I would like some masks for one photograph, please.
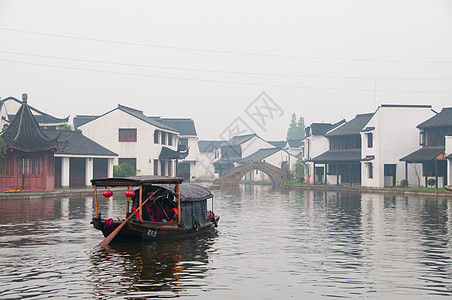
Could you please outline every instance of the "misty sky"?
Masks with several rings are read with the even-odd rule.
[[[120,104],[143,110],[146,115],[169,117],[192,117],[195,121],[200,139],[228,138],[226,132],[248,133],[255,132],[267,139],[278,140],[285,139],[292,112],[305,118],[306,125],[313,122],[335,122],[343,118],[350,119],[359,113],[373,112],[379,104],[431,104],[436,111],[452,104],[452,1],[383,0],[253,1],[95,1],[89,0],[56,1],[0,0],[0,98],[11,96],[20,99],[22,93],[29,93],[29,104],[57,117],[80,114],[103,114]]]

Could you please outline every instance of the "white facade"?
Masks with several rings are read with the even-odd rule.
[[[198,178],[197,163],[198,165],[200,155],[197,140],[198,142],[198,137],[196,136],[188,136],[182,135],[178,138],[183,139],[181,138],[186,138],[188,142],[189,153],[187,157],[178,161],[179,164],[185,164],[183,163],[189,164],[190,172],[190,180],[197,178]]]
[[[267,148],[273,148],[273,145],[257,136],[255,136],[241,145],[242,151],[242,158],[244,158],[256,152],[260,149]]]
[[[312,184],[316,182],[313,177],[307,182],[307,178],[314,175],[314,163],[306,161],[310,159],[316,157],[325,152],[329,150],[329,144],[328,139],[323,135],[311,135],[302,140],[304,144],[302,147],[302,151],[301,160],[304,161],[308,168],[307,172],[306,183]],[[316,167],[325,167],[325,165],[320,164],[316,164]]]
[[[175,163],[164,160],[160,160],[159,157],[163,147],[167,147],[177,152],[178,132],[158,127],[119,109],[115,109],[91,121],[79,126],[85,136],[95,141],[104,147],[118,154],[118,158],[115,159],[114,164],[118,165],[118,159],[136,159],[136,163],[137,175],[171,175],[175,176]],[[136,129],[136,142],[119,142],[119,129]],[[159,136],[158,143],[154,143],[154,134],[156,130],[165,134],[166,140],[163,144],[161,135]],[[171,143],[168,139],[168,132],[171,137]]]
[[[292,160],[294,164],[297,159],[292,155],[286,151],[281,149],[281,150],[262,159],[260,162],[265,162],[270,164],[278,168],[282,168],[283,164],[287,163],[289,167]],[[264,172],[256,170],[253,170],[244,176],[245,181],[246,180],[252,180],[257,181],[270,180],[270,179]]]
[[[395,186],[399,185],[401,180],[405,179],[405,171],[406,167],[405,162],[400,161],[401,158],[411,153],[419,148],[419,131],[415,126],[435,115],[430,106],[424,105],[382,105],[377,110],[365,127],[361,133],[361,156],[363,160],[361,164],[361,186],[376,187]],[[414,165],[408,167],[408,180],[410,184],[417,181],[415,171],[422,173],[422,170],[415,170],[420,166]],[[385,174],[385,165],[386,167],[386,177]]]

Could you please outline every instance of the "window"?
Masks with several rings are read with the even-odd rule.
[[[31,159],[29,158],[23,158],[19,159],[19,174],[31,174]]]
[[[158,162],[159,162],[156,158],[154,161],[154,175],[157,176],[158,174]]]
[[[119,142],[137,142],[137,129],[119,129]]]
[[[43,172],[43,163],[42,159],[37,159],[33,161],[32,168],[32,174],[42,174]]]
[[[10,160],[3,158],[4,159],[0,159],[0,165],[4,166],[3,167],[3,174],[0,173],[0,177],[3,176],[13,176],[14,174],[14,162]]]
[[[168,176],[170,176],[171,178],[172,174],[172,161],[170,161],[172,160],[168,161]]]
[[[367,144],[368,148],[373,148],[373,134],[371,133],[367,133]]]
[[[161,176],[166,176],[166,165],[163,160],[160,165],[161,169]]]
[[[419,140],[419,144],[420,146],[424,146],[424,142],[425,138],[423,130],[421,133],[420,131]]]
[[[161,132],[161,143],[162,145],[166,145],[166,132],[162,131]]]
[[[154,133],[154,143],[157,144],[159,143],[159,130],[155,130]]]
[[[172,133],[168,133],[168,145],[171,146],[173,145],[173,134]]]
[[[373,178],[373,164],[371,163],[367,163],[368,171],[368,178],[371,178],[369,179]]]

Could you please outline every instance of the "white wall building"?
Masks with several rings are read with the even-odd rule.
[[[306,129],[306,136],[301,142],[301,152],[296,156],[308,166],[307,175],[306,182],[309,176],[309,175],[313,176],[314,163],[307,161],[312,158],[316,157],[325,152],[329,150],[328,138],[325,137],[325,134],[329,131],[334,129],[344,124],[346,120],[342,120],[334,124],[328,123],[313,123],[308,127]],[[315,182],[319,182],[312,179],[308,183],[312,184]]]
[[[362,164],[361,168],[362,172],[361,182],[362,186],[373,187],[387,187],[399,185],[400,181],[405,179],[407,169],[409,182],[415,182],[415,165],[408,167],[399,159],[419,148],[419,132],[416,126],[423,121],[435,115],[430,105],[391,105],[383,104],[377,110],[361,132],[361,152]]]
[[[219,147],[220,152],[219,158],[213,162],[214,166],[214,172],[221,176],[225,171],[234,167],[234,163],[256,152],[260,149],[269,148],[274,148],[272,144],[264,140],[255,134],[247,134],[249,135],[235,136],[228,141],[223,142]]]
[[[201,140],[198,143],[199,152],[198,161],[197,166],[196,164],[198,178],[203,179],[212,180],[219,177],[217,173],[215,175],[213,162],[219,158],[219,146],[225,142],[223,141]]]
[[[162,154],[166,153],[169,148],[169,153],[176,152],[179,139],[179,135],[178,131],[150,117],[145,116],[142,111],[119,105],[118,107],[98,117],[78,116],[79,119],[74,121],[82,124],[77,124],[77,128],[81,130],[84,135],[119,155],[115,161],[115,165],[123,162],[127,162],[136,168],[138,175],[152,175],[175,176],[176,167],[174,159],[161,158]]]

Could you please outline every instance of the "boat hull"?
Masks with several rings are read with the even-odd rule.
[[[114,241],[140,241],[144,242],[175,237],[179,237],[190,236],[200,234],[214,230],[219,221],[219,216],[215,216],[215,223],[212,219],[207,219],[204,226],[201,226],[193,228],[188,228],[180,227],[175,223],[149,222],[145,221],[131,220],[121,228],[113,240]],[[105,238],[116,229],[123,221],[115,220],[108,226],[105,225],[105,219],[97,218],[94,217],[91,222],[95,228],[101,231]]]

